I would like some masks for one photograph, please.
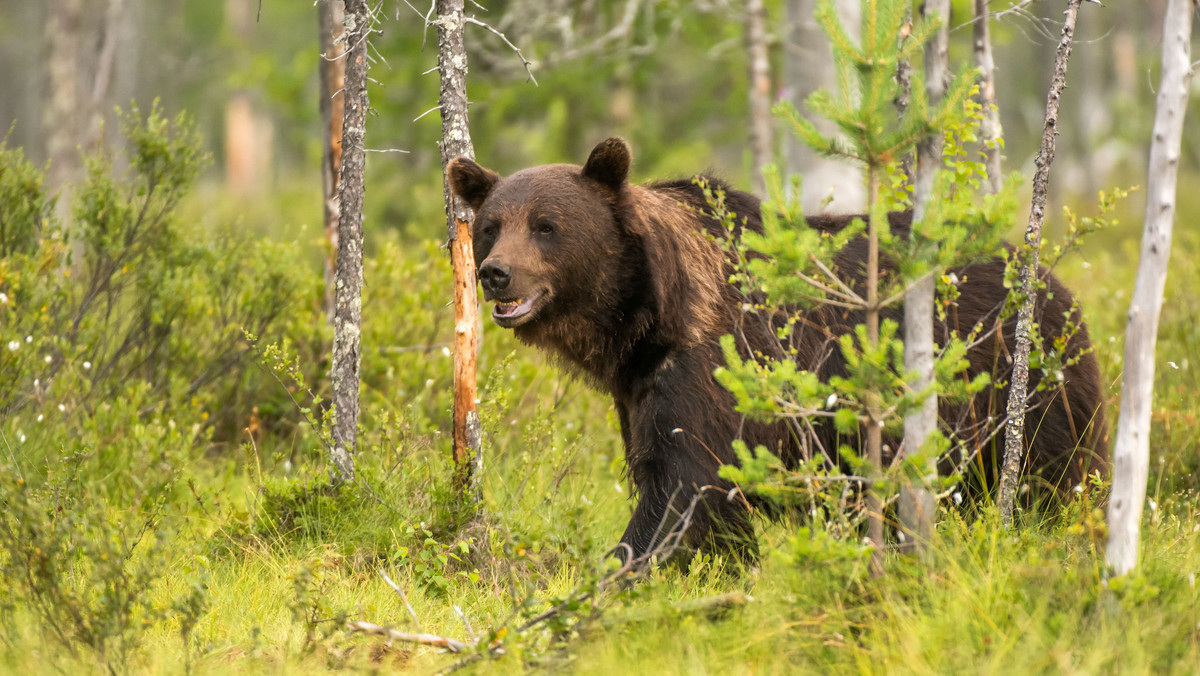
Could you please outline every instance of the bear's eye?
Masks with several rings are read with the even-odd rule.
[[[545,235],[549,235],[554,233],[556,229],[554,223],[543,221],[537,224],[535,230],[538,234]]]
[[[497,229],[497,224],[493,221],[489,221],[482,226],[481,233],[484,237],[491,238],[495,236]]]

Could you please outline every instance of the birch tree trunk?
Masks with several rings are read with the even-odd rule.
[[[361,296],[363,280],[363,237],[362,228],[364,193],[365,154],[364,145],[366,115],[369,104],[366,86],[367,41],[371,28],[371,18],[366,0],[345,0],[346,62],[345,73],[341,176],[339,195],[340,211],[339,219],[332,366],[332,402],[335,407],[332,458],[340,480],[346,483],[354,479],[354,455],[359,413],[361,314]]]
[[[1156,331],[1162,303],[1171,243],[1177,176],[1183,127],[1191,77],[1190,42],[1193,8],[1193,0],[1169,0],[1164,21],[1161,82],[1158,91],[1148,167],[1146,212],[1140,262],[1128,319],[1125,349],[1125,368],[1117,433],[1113,456],[1113,486],[1109,506],[1109,538],[1106,553],[1108,563],[1119,577],[1134,569],[1138,561],[1139,528],[1148,477],[1150,424],[1155,364]]]
[[[785,0],[786,34],[782,73],[783,93],[799,110],[804,111],[804,99],[819,89],[836,90],[836,77],[829,41],[814,19],[816,0]],[[822,157],[793,135],[787,133],[783,146],[788,173],[798,173],[804,175],[800,198],[805,213],[861,213],[866,207],[866,197],[860,168],[839,160]],[[850,37],[858,39],[861,20],[861,6],[859,0],[834,0],[840,20]],[[836,133],[836,125],[827,120],[820,119],[813,122],[823,134]]]
[[[999,484],[998,506],[1002,522],[1006,526],[1011,525],[1014,502],[1024,453],[1025,439],[1024,419],[1028,385],[1029,356],[1031,349],[1031,325],[1035,312],[1036,294],[1033,286],[1038,274],[1041,233],[1047,197],[1049,171],[1054,159],[1059,103],[1066,81],[1067,68],[1078,11],[1082,0],[1068,0],[1064,23],[1056,55],[1054,72],[1048,94],[1041,145],[1035,163],[1030,216],[1025,236],[1024,253],[1027,257],[1020,271],[1019,283],[1024,299],[1018,314],[1013,370],[1006,410],[1005,449]]]
[[[79,56],[81,47],[83,12],[82,0],[50,0],[47,5],[46,36],[48,51],[46,62],[47,75],[42,118],[42,129],[49,167],[47,173],[47,187],[53,192],[70,183],[79,164],[76,148],[79,142],[82,122],[79,112],[82,107]],[[60,210],[66,210],[68,200],[60,200]]]
[[[988,11],[988,0],[974,0],[975,20],[973,26],[973,42],[975,66],[980,69],[979,88],[979,102],[982,107],[983,118],[980,125],[980,133],[984,148],[984,160],[988,181],[984,188],[988,193],[995,194],[1001,189],[1003,181],[1001,162],[1002,158],[1002,149],[999,144],[1002,134],[1002,130],[996,103],[995,82],[995,68],[990,35],[990,17]]]
[[[454,350],[453,457],[455,468],[454,486],[462,498],[478,495],[477,482],[482,463],[481,440],[481,423],[477,411],[476,360],[478,341],[477,320],[479,311],[471,229],[473,214],[468,206],[453,194],[444,176],[444,197],[447,217],[448,239],[454,278],[455,327]],[[467,58],[463,40],[463,16],[464,0],[437,0],[438,58],[441,86],[439,102],[442,125],[441,155],[443,171],[450,159],[460,156],[475,157],[469,131],[466,89]]]
[[[920,374],[914,388],[923,389],[933,383],[935,351],[933,321],[937,271],[932,272],[914,283],[905,295],[904,320],[905,368]],[[901,487],[898,510],[901,531],[904,535],[903,548],[911,550],[924,550],[932,535],[936,503],[929,486],[937,475],[936,458],[930,458],[926,465],[922,484],[905,483]],[[928,22],[939,16],[942,26],[925,46],[925,80],[927,99],[932,107],[945,95],[948,74],[949,0],[925,0],[924,19]],[[918,158],[914,191],[914,224],[923,220],[932,189],[934,175],[942,163],[942,138],[939,132],[918,143]],[[934,393],[917,409],[905,416],[902,452],[911,453],[918,451],[937,426],[937,397]]]
[[[760,197],[766,198],[766,186],[762,168],[772,160],[772,142],[769,64],[765,24],[766,10],[762,0],[748,0],[746,10],[746,30],[749,61],[749,99],[751,130],[752,162],[752,178],[754,190]]]
[[[344,111],[345,59],[344,24],[344,5],[342,0],[320,0],[318,8],[320,51],[319,73],[320,77],[319,108],[323,125],[324,141],[322,155],[323,208],[326,240],[328,245],[324,266],[325,286],[325,308],[331,325],[334,319],[336,262],[340,213],[339,187],[342,157],[342,130]]]

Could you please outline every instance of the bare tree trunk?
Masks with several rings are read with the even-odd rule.
[[[986,191],[993,194],[999,192],[1003,182],[1002,169],[1002,150],[998,143],[1002,135],[1002,130],[996,101],[995,84],[995,68],[990,37],[990,20],[987,0],[974,0],[975,20],[973,26],[974,59],[975,65],[981,72],[979,82],[979,102],[982,107],[983,118],[980,125],[981,140],[984,146],[985,165],[988,179]]]
[[[365,161],[365,123],[369,102],[366,86],[367,46],[372,20],[366,0],[345,0],[346,45],[350,46],[346,55],[341,176],[339,196],[340,212],[338,232],[337,270],[331,383],[333,390],[332,402],[335,407],[333,461],[341,481],[348,482],[354,478],[353,454],[355,450],[359,412],[361,319],[363,272],[363,235],[362,231]]]
[[[748,0],[746,11],[746,31],[749,60],[749,93],[752,157],[752,179],[755,192],[761,197],[766,197],[766,185],[762,170],[772,159],[772,137],[770,105],[770,78],[766,31],[765,27],[766,11],[762,0]]]
[[[935,270],[914,283],[905,295],[904,340],[906,369],[919,374],[915,387],[922,390],[933,383],[935,351],[933,322],[936,281]],[[937,476],[936,458],[930,458],[925,467],[924,484],[905,483],[901,487],[898,510],[901,531],[905,536],[904,548],[923,552],[932,535],[936,501],[929,485]],[[942,21],[941,27],[925,47],[925,81],[927,98],[931,106],[939,102],[945,93],[948,78],[949,0],[925,0],[924,19],[928,22],[937,17]],[[914,186],[914,223],[923,220],[931,193],[935,172],[942,166],[942,139],[940,133],[931,135],[919,144],[916,180]],[[903,451],[909,453],[917,452],[937,426],[937,397],[934,393],[917,409],[905,416]]]
[[[78,115],[83,103],[80,88],[79,58],[81,51],[83,8],[82,0],[50,0],[47,10],[46,37],[48,52],[46,59],[47,74],[42,120],[43,136],[49,165],[46,182],[49,190],[58,191],[73,179],[79,165],[77,151],[83,119]]]
[[[869,487],[867,495],[868,533],[873,549],[869,565],[871,576],[878,577],[884,573],[882,553],[884,548],[883,519],[883,504],[879,494],[878,483],[882,476],[882,430],[885,416],[878,395],[869,392],[866,400],[867,420],[867,453],[870,477]],[[879,290],[879,229],[887,226],[886,216],[879,205],[879,168],[871,165],[868,170],[868,198],[871,208],[868,226],[867,293],[867,304],[865,318],[867,340],[872,348],[878,344],[880,323]]]
[[[255,108],[252,92],[244,88],[233,92],[226,105],[225,118],[225,174],[228,187],[235,193],[246,194],[255,193],[263,187],[264,180],[271,170],[271,159],[273,140],[273,126],[270,120]],[[252,0],[226,0],[227,20],[233,33],[241,45],[249,45],[254,39],[253,33],[257,3]]]
[[[828,39],[814,19],[815,0],[785,0],[787,31],[784,47],[783,74],[784,93],[800,111],[804,110],[804,100],[818,89],[835,90],[836,81],[832,55]],[[866,198],[860,169],[848,163],[820,156],[800,140],[789,134],[783,144],[788,173],[803,173],[801,203],[806,213],[861,213],[865,207]],[[858,37],[861,13],[860,0],[834,0],[841,22],[851,37]],[[826,120],[813,120],[822,133],[829,134],[836,131],[836,125]]]
[[[320,0],[318,7],[320,50],[319,73],[320,77],[319,104],[324,133],[322,161],[323,205],[326,238],[328,246],[324,264],[325,288],[325,306],[329,322],[333,324],[335,297],[336,257],[338,249],[338,227],[340,219],[340,203],[338,194],[342,157],[342,129],[344,113],[345,56],[344,27],[344,5],[342,0]]]
[[[1150,150],[1146,212],[1141,256],[1136,284],[1129,312],[1125,349],[1125,369],[1118,426],[1113,456],[1113,485],[1109,508],[1109,537],[1106,554],[1108,563],[1119,577],[1129,572],[1137,565],[1140,521],[1148,477],[1150,424],[1155,362],[1156,333],[1162,302],[1170,252],[1180,148],[1191,77],[1190,44],[1194,0],[1169,0],[1164,21],[1161,82],[1158,92]]]
[[[1038,275],[1038,260],[1048,187],[1049,171],[1054,158],[1059,101],[1066,84],[1067,67],[1071,51],[1072,40],[1081,0],[1068,0],[1064,23],[1056,57],[1054,73],[1048,94],[1041,145],[1035,164],[1030,218],[1026,231],[1024,253],[1027,257],[1020,271],[1020,286],[1024,299],[1018,314],[1013,371],[1006,411],[1005,450],[999,485],[998,505],[1002,522],[1006,526],[1011,525],[1014,500],[1024,453],[1024,422],[1028,383],[1029,356],[1031,349],[1031,326],[1035,311],[1036,296],[1034,282]]]
[[[94,146],[99,142],[103,126],[102,122],[106,100],[112,85],[118,39],[122,24],[126,22],[125,0],[109,0],[102,23],[103,36],[95,63],[96,70],[93,78],[88,107],[88,122],[82,136],[82,140],[85,146]]]
[[[471,229],[473,214],[468,206],[453,194],[444,177],[444,196],[447,216],[448,238],[454,278],[455,327],[453,429],[453,452],[456,491],[464,498],[477,495],[477,481],[482,460],[481,443],[481,423],[477,412],[476,359],[478,342],[477,321],[479,311]],[[467,58],[463,40],[463,0],[437,0],[436,6],[439,48],[438,59],[441,82],[440,105],[443,132],[441,146],[443,171],[450,159],[460,156],[475,157],[469,131],[466,89]]]

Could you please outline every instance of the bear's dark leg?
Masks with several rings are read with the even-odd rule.
[[[636,383],[627,397],[617,399],[630,477],[637,488],[638,503],[621,542],[630,546],[635,558],[653,551],[668,538],[682,536],[680,544],[689,550],[731,551],[751,560],[757,550],[744,497],[719,475],[720,465],[736,463],[730,441],[736,437],[739,416],[733,409],[732,398],[714,382],[703,360],[712,356],[675,352],[655,368],[652,376]]]

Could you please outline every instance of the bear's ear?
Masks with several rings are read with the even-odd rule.
[[[615,190],[619,190],[627,179],[631,162],[631,151],[629,146],[622,138],[612,137],[601,142],[592,151],[582,171],[583,176],[593,179]]]
[[[485,168],[465,156],[453,158],[448,164],[446,170],[452,192],[467,202],[474,211],[478,211],[481,206],[493,189],[500,176],[496,173]]]

